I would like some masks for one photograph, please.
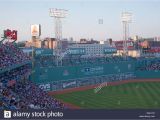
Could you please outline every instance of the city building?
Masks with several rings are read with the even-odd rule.
[[[54,38],[45,38],[43,41],[43,48],[45,48],[54,49],[57,45],[56,39]]]
[[[25,46],[26,47],[31,47],[42,48],[42,41],[39,39],[33,39],[35,40],[30,40],[26,41]]]

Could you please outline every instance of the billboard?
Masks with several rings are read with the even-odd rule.
[[[85,48],[69,48],[67,53],[70,55],[84,55],[86,53]]]
[[[104,48],[104,54],[110,54],[117,53],[117,49],[112,47],[107,47],[109,48]]]
[[[39,24],[33,24],[35,25],[31,25],[31,35],[37,37],[41,35],[41,25]]]
[[[102,66],[94,66],[92,67],[85,67],[81,69],[81,73],[83,73],[85,75],[89,75],[102,74],[104,73],[104,67]]]
[[[64,82],[63,84],[63,88],[68,88],[76,86],[76,81],[72,81],[70,82]]]
[[[119,41],[114,41],[115,45],[118,51],[119,50],[123,50],[123,46],[124,42],[123,40]],[[128,41],[126,42],[128,50],[133,50],[134,48],[134,42],[130,40],[126,40]]]
[[[5,30],[4,31],[4,37],[12,40],[17,40],[17,31],[16,30],[12,30],[12,31],[9,29]]]
[[[48,83],[49,84],[41,84],[40,83],[39,88],[45,91],[50,91],[51,87],[52,86]]]
[[[160,53],[160,47],[151,47],[148,51],[148,52],[153,53]]]

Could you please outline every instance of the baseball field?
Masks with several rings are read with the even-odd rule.
[[[54,94],[53,96],[59,100],[65,103],[69,103],[71,105],[79,107],[77,108],[88,109],[143,109],[160,108],[160,82],[145,82],[141,81],[143,82],[131,82],[123,84],[111,85],[101,85],[88,89],[84,90],[76,91],[65,92],[60,94]]]

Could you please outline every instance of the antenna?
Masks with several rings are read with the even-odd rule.
[[[61,42],[62,38],[62,24],[61,19],[66,17],[67,13],[67,10],[54,8],[50,8],[49,11],[50,17],[54,17],[55,21],[55,36],[57,43],[57,47],[55,48],[56,60],[56,64],[59,65],[59,61],[61,65],[62,63],[62,59],[61,61],[62,56],[61,58],[62,46]]]
[[[123,41],[124,39],[123,44],[123,50],[124,56],[125,58],[128,54],[128,50],[127,41],[129,37],[129,23],[133,22],[132,21],[132,13],[128,12],[122,12],[122,16],[121,17],[123,25]]]

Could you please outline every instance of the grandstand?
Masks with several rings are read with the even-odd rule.
[[[31,58],[24,53],[23,52],[23,51],[18,48],[15,43],[9,42],[1,42],[0,47],[0,109],[30,109],[28,108],[37,109],[46,109],[51,108],[49,109],[58,108],[66,108],[66,106],[55,99],[51,97],[32,82],[30,79],[32,71],[32,65]]]

